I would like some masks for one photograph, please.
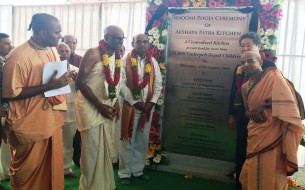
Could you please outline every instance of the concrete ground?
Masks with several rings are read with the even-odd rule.
[[[297,172],[292,176],[289,177],[292,179],[297,180],[297,182],[299,182],[301,186],[301,187],[305,188],[305,166],[301,167],[299,167],[299,171]]]

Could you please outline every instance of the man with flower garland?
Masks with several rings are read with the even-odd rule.
[[[122,64],[120,52],[124,38],[124,33],[122,29],[116,26],[111,25],[106,28],[104,32],[104,40],[101,40],[98,47],[89,49],[84,56],[81,63],[76,84],[79,89],[76,96],[75,106],[77,127],[80,132],[82,141],[81,148],[81,161],[80,166],[82,173],[79,188],[81,190],[115,190],[115,184],[111,158],[116,155],[114,148],[115,122],[119,117],[119,108],[117,100],[120,88],[121,70]]]
[[[162,87],[162,79],[160,70],[157,61],[153,58],[148,50],[149,48],[149,44],[148,37],[144,34],[139,34],[133,37],[132,45],[134,49],[127,56],[123,61],[123,68],[121,89],[120,93],[124,99],[121,122],[121,141],[119,145],[119,169],[118,173],[122,184],[130,184],[130,178],[133,177],[144,179],[149,179],[149,176],[143,174],[144,165],[145,165],[146,154],[148,149],[149,133],[152,119],[152,115],[154,111],[154,106],[160,96]]]
[[[234,72],[231,90],[230,96],[229,107],[229,125],[231,128],[236,130],[236,156],[235,161],[236,167],[235,165],[236,179],[236,190],[242,190],[241,184],[239,181],[239,176],[244,162],[246,158],[247,138],[248,133],[247,126],[249,119],[245,114],[244,103],[242,99],[241,92],[241,86],[249,79],[243,71],[242,67],[239,63],[235,68]],[[261,45],[261,40],[257,33],[252,32],[248,32],[241,35],[239,40],[240,50],[242,54],[248,51],[252,51],[259,52],[261,49],[262,43]],[[274,63],[267,60],[263,60],[262,69],[270,67],[276,67]]]

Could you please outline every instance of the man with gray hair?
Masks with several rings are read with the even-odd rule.
[[[76,37],[72,35],[66,35],[62,38],[62,42],[66,43],[69,47],[71,51],[69,59],[68,58],[69,63],[77,67],[79,67],[81,62],[82,56],[79,55],[75,53],[76,48],[77,46],[77,42],[78,42]]]

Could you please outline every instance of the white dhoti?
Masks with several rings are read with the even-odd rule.
[[[65,122],[63,128],[62,132],[63,140],[63,150],[64,168],[64,174],[66,175],[71,172],[72,172],[72,168],[71,170],[72,165],[73,151],[74,151],[73,146],[73,138],[76,132],[76,122]]]
[[[115,155],[113,144],[113,140],[111,136],[113,128],[113,122],[104,122],[103,124],[91,128],[86,130],[80,131],[82,141],[81,150],[81,158],[80,167],[82,171],[82,174],[80,178],[80,183],[79,190],[114,190],[115,188],[114,174],[112,166],[111,156]]]
[[[149,135],[152,117],[152,114],[154,110],[151,111],[151,112],[149,121],[145,123],[144,129],[142,132],[138,127],[138,123],[141,115],[141,111],[136,111],[135,116],[135,120],[133,128],[132,137],[130,141],[126,140],[124,141],[120,141],[119,146],[119,169],[118,173],[120,178],[129,178],[133,176],[137,177],[142,175],[145,164],[146,157],[148,148],[149,139]]]
[[[11,159],[10,150],[9,144],[5,143],[2,139],[1,149],[0,150],[1,167],[0,176],[0,180],[9,179],[10,179],[9,171],[9,167]]]

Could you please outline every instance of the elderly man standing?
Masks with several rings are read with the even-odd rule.
[[[115,121],[119,116],[119,106],[117,100],[120,88],[121,72],[122,61],[121,60],[120,49],[125,38],[122,29],[116,26],[108,26],[104,32],[104,40],[99,41],[99,46],[88,50],[85,54],[81,64],[77,80],[78,91],[75,104],[76,106],[76,115],[77,127],[80,132],[82,141],[81,148],[81,165],[82,175],[80,179],[80,190],[96,189],[103,190],[115,190],[115,185],[111,157],[115,156],[114,143]]]
[[[12,50],[8,57],[4,67],[3,78],[3,97],[9,99],[9,108],[6,122],[7,124],[4,128],[5,140],[10,144],[13,154],[10,166],[11,182],[12,189],[18,189],[22,190],[35,189],[61,190],[64,189],[62,143],[63,114],[57,110],[53,110],[52,106],[64,102],[64,96],[56,96],[45,98],[43,93],[47,91],[65,86],[71,81],[70,74],[66,73],[56,79],[56,71],[47,84],[42,84],[43,65],[49,62],[59,61],[58,55],[55,48],[50,48],[56,46],[61,36],[61,26],[58,19],[50,14],[42,13],[33,15],[29,28],[33,31],[32,37],[28,41]]]
[[[149,179],[149,176],[143,175],[143,171],[145,163],[146,155],[148,149],[149,133],[152,119],[152,115],[154,111],[154,106],[160,96],[162,87],[162,79],[160,70],[157,61],[153,58],[148,50],[149,46],[148,37],[144,34],[139,34],[133,37],[132,47],[134,48],[123,61],[123,74],[122,79],[121,94],[124,99],[121,122],[121,141],[119,145],[119,169],[118,173],[122,184],[130,184],[130,178],[132,176],[144,179]]]
[[[79,68],[82,58],[83,57],[75,53],[76,48],[77,46],[77,42],[78,42],[76,37],[72,35],[66,35],[62,38],[62,42],[66,43],[69,47],[71,52],[70,53],[68,60],[69,64]],[[80,166],[81,147],[81,139],[79,131],[76,131],[76,133],[73,140],[73,149],[74,147],[73,156],[73,160],[76,166]]]
[[[73,66],[79,67],[82,59],[82,56],[79,55],[75,53],[75,52],[77,45],[77,38],[75,36],[71,35],[66,35],[62,38],[62,42],[66,43],[69,47],[71,51],[70,55],[68,60],[70,64],[75,65]]]
[[[62,133],[63,137],[63,147],[64,169],[64,175],[69,177],[76,178],[77,174],[73,172],[72,171],[73,146],[73,138],[76,132],[75,108],[75,101],[76,91],[75,82],[71,82],[69,85],[72,92],[66,95],[67,110],[65,113],[65,120]],[[61,61],[66,60],[68,60],[71,51],[68,45],[64,43],[59,43],[56,48],[59,54],[60,58]],[[76,67],[68,63],[68,70],[73,73],[73,80],[75,79],[74,76],[76,76],[78,71],[78,67]]]
[[[234,72],[231,91],[230,95],[229,110],[229,126],[236,131],[236,156],[235,160],[236,166],[235,165],[236,178],[236,190],[242,190],[241,184],[239,181],[239,176],[243,165],[246,159],[247,137],[248,133],[247,126],[249,119],[245,114],[244,104],[241,93],[241,85],[249,79],[243,71],[242,67],[239,63],[235,68]],[[259,52],[262,47],[261,40],[258,34],[253,32],[249,32],[242,34],[239,40],[240,50],[241,54],[246,53],[244,52],[250,51]],[[270,67],[276,67],[274,63],[267,60],[263,60],[262,69]]]
[[[297,150],[304,131],[301,120],[295,92],[290,83],[285,79],[280,71],[275,67],[262,70],[262,64],[263,62],[258,52],[245,52],[240,59],[245,73],[249,76],[249,80],[242,86],[242,94],[245,105],[246,114],[250,119],[248,126],[248,142],[246,160],[243,166],[240,176],[240,180],[243,190],[261,189],[265,190],[270,189],[287,189],[287,175],[291,175],[298,171],[297,154]]]

